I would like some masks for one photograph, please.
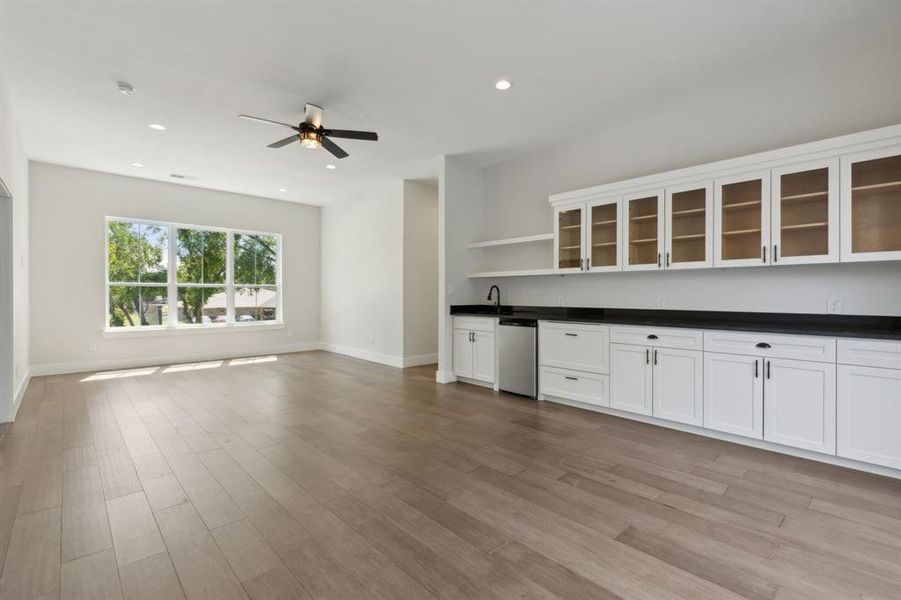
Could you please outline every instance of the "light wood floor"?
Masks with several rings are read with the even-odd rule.
[[[901,598],[901,482],[809,462],[548,403],[543,404],[470,386],[434,384],[434,367],[396,370],[319,351],[260,359],[141,370],[109,375],[71,375],[33,379],[16,422],[5,432],[0,451],[0,599],[304,599],[574,599]]]

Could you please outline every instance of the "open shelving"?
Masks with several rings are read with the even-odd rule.
[[[481,241],[468,244],[467,248],[471,249],[515,245],[551,241],[555,238],[553,233],[540,234],[492,240]]]

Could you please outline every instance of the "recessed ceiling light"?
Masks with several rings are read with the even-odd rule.
[[[139,168],[143,168],[145,165],[142,163],[137,162],[133,162],[132,164],[131,162],[131,166]]]
[[[286,188],[278,188],[278,191],[284,193],[288,191]]]
[[[505,79],[500,79],[495,84],[495,89],[503,91],[510,89],[512,85],[510,81]]]
[[[152,123],[147,126],[150,128],[159,131],[163,131],[167,129],[164,125],[157,123]]]
[[[325,168],[331,170],[332,170],[336,169],[336,165],[332,164],[327,164]]]
[[[135,88],[128,82],[121,81],[117,83],[117,88],[119,92],[123,95],[128,96],[132,96],[135,92]]]

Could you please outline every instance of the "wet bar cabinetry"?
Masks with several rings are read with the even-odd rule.
[[[554,212],[555,259],[553,273],[777,266],[819,263],[901,260],[901,124],[891,127],[695,167],[550,196]]]

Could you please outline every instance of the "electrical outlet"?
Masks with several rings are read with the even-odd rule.
[[[835,298],[830,298],[827,303],[827,314],[838,314],[842,313],[842,303],[841,299]]]
[[[446,292],[448,297],[453,297],[454,295],[454,290],[453,286],[448,286],[447,288],[447,292]]]
[[[565,297],[563,296],[559,296],[558,301],[558,305],[562,307],[566,305],[565,302]]]
[[[657,297],[656,304],[656,308],[659,309],[665,309],[666,307],[666,298],[664,297]]]

